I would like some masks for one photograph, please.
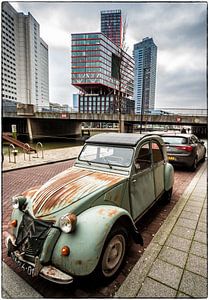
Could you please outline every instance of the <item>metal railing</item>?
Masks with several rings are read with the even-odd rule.
[[[184,107],[180,108],[174,107],[176,108],[163,107],[162,108],[148,109],[144,109],[144,114],[157,115],[167,115],[171,114],[178,115],[201,116],[207,116],[208,112],[209,111],[205,108],[188,108]],[[66,107],[62,107],[38,106],[34,106],[34,112],[57,113],[68,113],[75,114],[79,112],[72,111],[71,109],[66,109]],[[18,112],[17,103],[3,103],[3,113],[14,113]],[[103,112],[107,115],[108,113]]]
[[[13,162],[11,160],[11,152],[13,154],[14,160],[15,165],[16,163],[16,158],[18,151],[13,144],[10,144],[8,148],[9,162],[9,163]]]
[[[42,160],[44,157],[44,153],[43,144],[41,142],[37,142],[36,146],[37,158],[39,158],[38,151],[40,147],[42,154]]]

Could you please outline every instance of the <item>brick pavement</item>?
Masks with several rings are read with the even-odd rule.
[[[3,260],[40,293],[46,297],[52,298],[77,297],[109,297],[113,296],[115,292],[121,285],[135,264],[142,255],[145,249],[146,249],[160,227],[166,219],[167,216],[174,206],[185,189],[189,184],[194,175],[192,172],[185,172],[181,170],[177,170],[175,173],[175,180],[173,196],[170,204],[164,205],[159,202],[155,205],[149,213],[147,213],[137,225],[144,239],[145,243],[144,247],[133,244],[127,254],[126,260],[122,271],[114,281],[107,286],[93,287],[89,287],[88,283],[82,282],[76,282],[69,287],[65,287],[53,284],[40,278],[32,279],[18,269],[10,258],[6,257],[5,249],[3,249]],[[14,171],[3,173],[3,224],[5,229],[11,214],[11,207],[10,200],[11,196],[20,192],[32,186],[41,184],[48,179],[72,165],[73,161],[68,161],[66,162],[58,163],[51,165],[46,165]]]

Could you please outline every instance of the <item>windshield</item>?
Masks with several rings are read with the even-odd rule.
[[[166,145],[167,144],[187,144],[188,142],[187,138],[181,137],[172,137],[170,136],[166,137],[164,136],[162,137]]]
[[[108,167],[112,167],[112,165],[119,166],[127,167],[130,166],[132,159],[133,153],[133,149],[131,148],[127,148],[111,146],[97,145],[86,145],[82,150],[81,155],[80,153],[79,160],[82,161],[86,161],[90,164],[93,163],[97,163],[106,164],[110,166]]]

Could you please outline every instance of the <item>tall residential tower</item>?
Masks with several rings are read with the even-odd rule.
[[[121,10],[110,10],[106,11],[101,11],[101,32],[107,36],[111,41],[119,47],[121,47],[122,33],[122,23]]]
[[[3,101],[10,101],[35,105],[37,109],[42,107],[49,106],[49,86],[48,63],[48,46],[40,37],[40,27],[38,23],[31,14],[25,15],[23,13],[19,13],[7,2],[2,2],[2,26],[1,30],[2,36],[2,58],[1,65],[2,87],[1,97]]]
[[[157,47],[151,38],[146,37],[140,42],[134,45],[134,49],[133,54],[135,62],[134,81],[134,91],[135,109],[135,113],[141,113],[143,107],[143,110],[154,109],[155,101],[155,96],[156,76],[157,54]]]

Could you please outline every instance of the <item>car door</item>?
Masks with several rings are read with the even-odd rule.
[[[136,153],[135,160],[135,169],[133,170],[133,174],[130,179],[130,195],[132,215],[133,219],[135,219],[143,213],[151,204],[155,200],[155,196],[154,177],[152,163],[152,153],[149,141],[141,145]]]
[[[155,198],[159,197],[164,191],[164,167],[165,163],[162,147],[158,142],[153,140],[151,144],[152,153],[153,163],[154,180],[155,190]]]

